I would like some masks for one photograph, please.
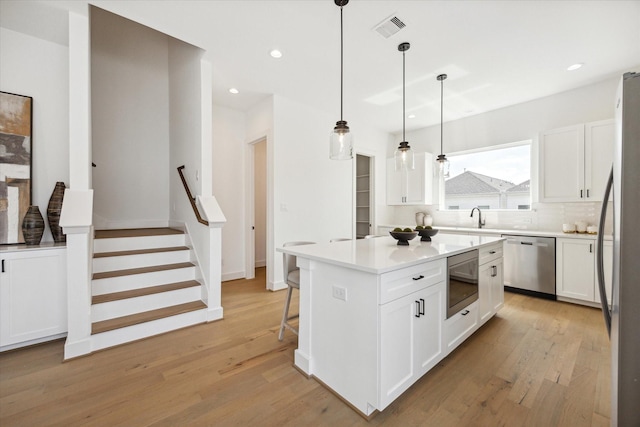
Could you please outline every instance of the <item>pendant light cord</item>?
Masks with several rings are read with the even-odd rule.
[[[402,141],[406,141],[405,132],[405,115],[406,117],[405,110],[405,51],[402,52],[403,56],[403,137]]]
[[[340,81],[341,79],[340,86],[340,120],[343,121],[343,6],[340,6],[340,20],[341,42],[341,58],[340,60],[341,64]]]
[[[443,81],[445,80],[440,80],[441,84],[441,156],[443,153]]]

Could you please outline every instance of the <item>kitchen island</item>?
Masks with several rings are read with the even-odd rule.
[[[430,242],[421,242],[418,237],[407,246],[398,246],[393,238],[386,237],[280,248],[278,251],[296,256],[300,274],[299,339],[294,358],[294,365],[308,375],[318,379],[366,417],[381,411],[482,325],[502,306],[503,292],[501,280],[502,237],[435,235]],[[479,249],[479,299],[447,320],[447,257],[469,251]]]

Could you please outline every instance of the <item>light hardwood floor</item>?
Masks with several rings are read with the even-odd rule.
[[[364,425],[417,426],[609,426],[610,365],[609,347],[600,310],[506,293],[505,308],[385,410],[368,423],[315,380],[306,378],[291,365],[297,338],[287,330],[283,343],[276,340],[285,293],[265,291],[264,269],[259,269],[256,280],[223,282],[224,319],[99,352],[90,356],[63,363],[63,340],[0,354],[0,425],[4,427],[60,425],[139,426],[360,426]]]

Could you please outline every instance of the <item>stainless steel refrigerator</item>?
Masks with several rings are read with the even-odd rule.
[[[616,97],[616,132],[613,167],[605,195],[599,226],[598,241],[598,280],[604,318],[610,336],[612,372],[611,383],[612,392],[611,425],[623,427],[629,426],[640,427],[640,73],[626,73],[622,78]],[[611,188],[613,205],[613,269],[611,306],[608,305],[604,285],[602,241],[606,211]]]

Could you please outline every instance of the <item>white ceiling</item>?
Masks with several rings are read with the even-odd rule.
[[[406,112],[417,116],[406,121],[408,130],[439,123],[440,117],[440,85],[436,78],[439,73],[449,74],[444,87],[444,120],[451,120],[554,94],[614,77],[626,71],[640,71],[640,1],[435,1],[351,0],[344,10],[345,54],[345,85],[344,118],[348,121],[361,121],[390,132],[398,132],[402,126],[402,55],[397,49],[399,42],[411,42],[411,48],[406,54]],[[339,120],[339,9],[332,0],[139,1],[89,1],[93,4],[203,48],[214,69],[214,102],[244,111],[269,94],[275,93],[331,113]],[[66,9],[77,9],[88,2],[83,0],[11,1],[1,0],[0,25],[60,43],[66,43]],[[386,40],[372,29],[391,14],[400,18],[407,26]],[[270,58],[269,50],[279,48],[285,55],[279,60]],[[574,72],[565,71],[568,66],[578,62],[586,64]],[[232,86],[241,92],[234,96],[227,91]]]

